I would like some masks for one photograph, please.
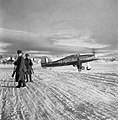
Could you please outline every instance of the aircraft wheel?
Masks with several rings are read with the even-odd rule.
[[[87,66],[86,69],[88,70],[92,69],[91,68]]]
[[[86,67],[82,66],[82,70],[86,69],[84,68]]]

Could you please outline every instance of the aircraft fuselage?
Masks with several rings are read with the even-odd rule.
[[[68,56],[64,58],[54,61],[50,62],[42,63],[41,64],[42,67],[53,67],[62,66],[73,65],[77,65],[77,56],[75,55],[72,55]],[[79,59],[81,63],[90,62],[95,60],[99,60],[93,56],[95,55],[81,55],[80,54]]]

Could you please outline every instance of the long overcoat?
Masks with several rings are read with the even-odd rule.
[[[28,74],[32,74],[33,70],[32,68],[33,64],[31,60],[32,59],[26,58],[25,57],[25,62],[26,70]]]
[[[19,56],[18,58],[14,63],[15,67],[16,65],[15,73],[16,71],[15,80],[17,82],[21,80],[24,80],[25,82],[25,74],[26,70],[25,61],[23,57],[24,56]]]

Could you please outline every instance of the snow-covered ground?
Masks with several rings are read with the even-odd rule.
[[[71,66],[54,68],[50,69],[44,69],[39,66],[41,65],[34,65],[33,83],[30,82],[26,83],[28,87],[22,88],[15,88],[14,80],[11,76],[13,65],[4,65],[6,66],[1,65],[0,68],[0,120],[118,120],[118,67],[117,63],[100,63],[96,62],[91,64],[92,68],[91,72],[86,70],[79,73],[76,68]]]

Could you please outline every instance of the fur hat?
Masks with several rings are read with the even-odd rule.
[[[17,54],[23,53],[22,52],[22,50],[17,50]]]

